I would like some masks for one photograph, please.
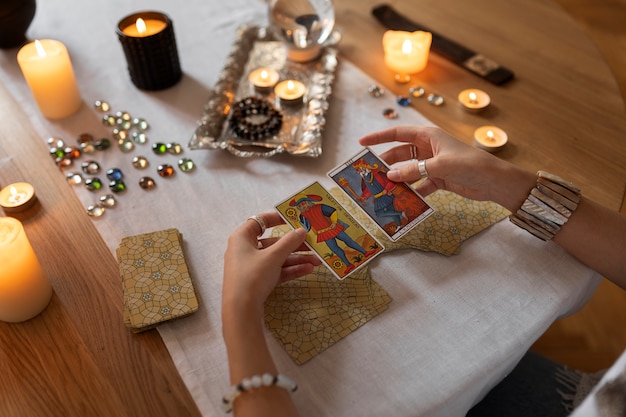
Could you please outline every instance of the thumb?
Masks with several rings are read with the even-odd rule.
[[[307,233],[305,229],[301,228],[297,228],[289,232],[282,237],[274,244],[268,248],[270,250],[281,257],[285,258],[295,251],[301,246],[305,239]]]

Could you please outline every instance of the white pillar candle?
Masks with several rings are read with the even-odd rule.
[[[384,61],[386,66],[397,74],[404,75],[408,75],[417,73],[423,70],[427,66],[432,38],[432,34],[428,32],[418,31],[414,32],[398,31],[389,30],[384,33],[383,39]]]
[[[50,302],[52,295],[52,288],[32,248],[22,225],[17,219],[10,217],[0,217],[0,263],[1,267],[0,272],[0,320],[7,322],[21,322],[31,319],[43,311]]]
[[[54,40],[37,40],[22,47],[17,54],[17,61],[42,114],[48,119],[61,119],[69,116],[77,112],[81,105],[82,101],[76,82],[71,62],[67,49],[61,42]]]
[[[302,104],[306,90],[306,86],[301,82],[297,80],[286,80],[279,83],[275,86],[274,91],[276,95],[280,100],[281,104],[287,104],[291,105]]]
[[[474,131],[474,142],[476,146],[489,152],[495,152],[503,148],[506,144],[508,140],[508,136],[505,131],[495,126],[481,126]]]

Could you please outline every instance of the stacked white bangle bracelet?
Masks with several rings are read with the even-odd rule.
[[[230,413],[232,411],[234,402],[238,396],[245,392],[258,388],[276,386],[284,389],[292,393],[297,390],[297,386],[296,382],[281,374],[273,375],[267,373],[260,375],[255,375],[249,378],[245,378],[238,384],[231,387],[231,393],[223,397],[223,408],[226,413]]]
[[[514,213],[509,216],[510,221],[542,240],[551,240],[565,223],[576,209],[581,198],[581,190],[572,183],[566,181],[559,177],[544,171],[539,171],[536,185],[520,208]]]

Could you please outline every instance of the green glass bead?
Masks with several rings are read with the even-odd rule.
[[[167,145],[163,143],[154,143],[152,146],[153,151],[157,154],[165,154],[167,151]]]

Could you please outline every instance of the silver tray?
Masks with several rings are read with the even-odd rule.
[[[256,156],[269,157],[280,153],[316,157],[322,154],[322,135],[331,87],[337,65],[337,51],[335,47],[339,35],[331,36],[331,41],[324,45],[320,55],[316,60],[306,63],[298,63],[287,60],[286,50],[283,43],[276,39],[268,28],[259,26],[241,26],[237,32],[237,37],[216,84],[209,93],[209,97],[198,125],[188,145],[190,149],[225,149],[240,157],[251,157]],[[264,96],[283,114],[283,124],[279,133],[266,139],[254,141],[237,137],[230,131],[227,121],[232,104],[247,96],[260,96],[248,81],[248,73],[259,67],[269,67],[279,72],[281,79],[295,79],[304,83],[307,88],[303,105],[299,107],[285,106],[281,107],[272,93]]]

